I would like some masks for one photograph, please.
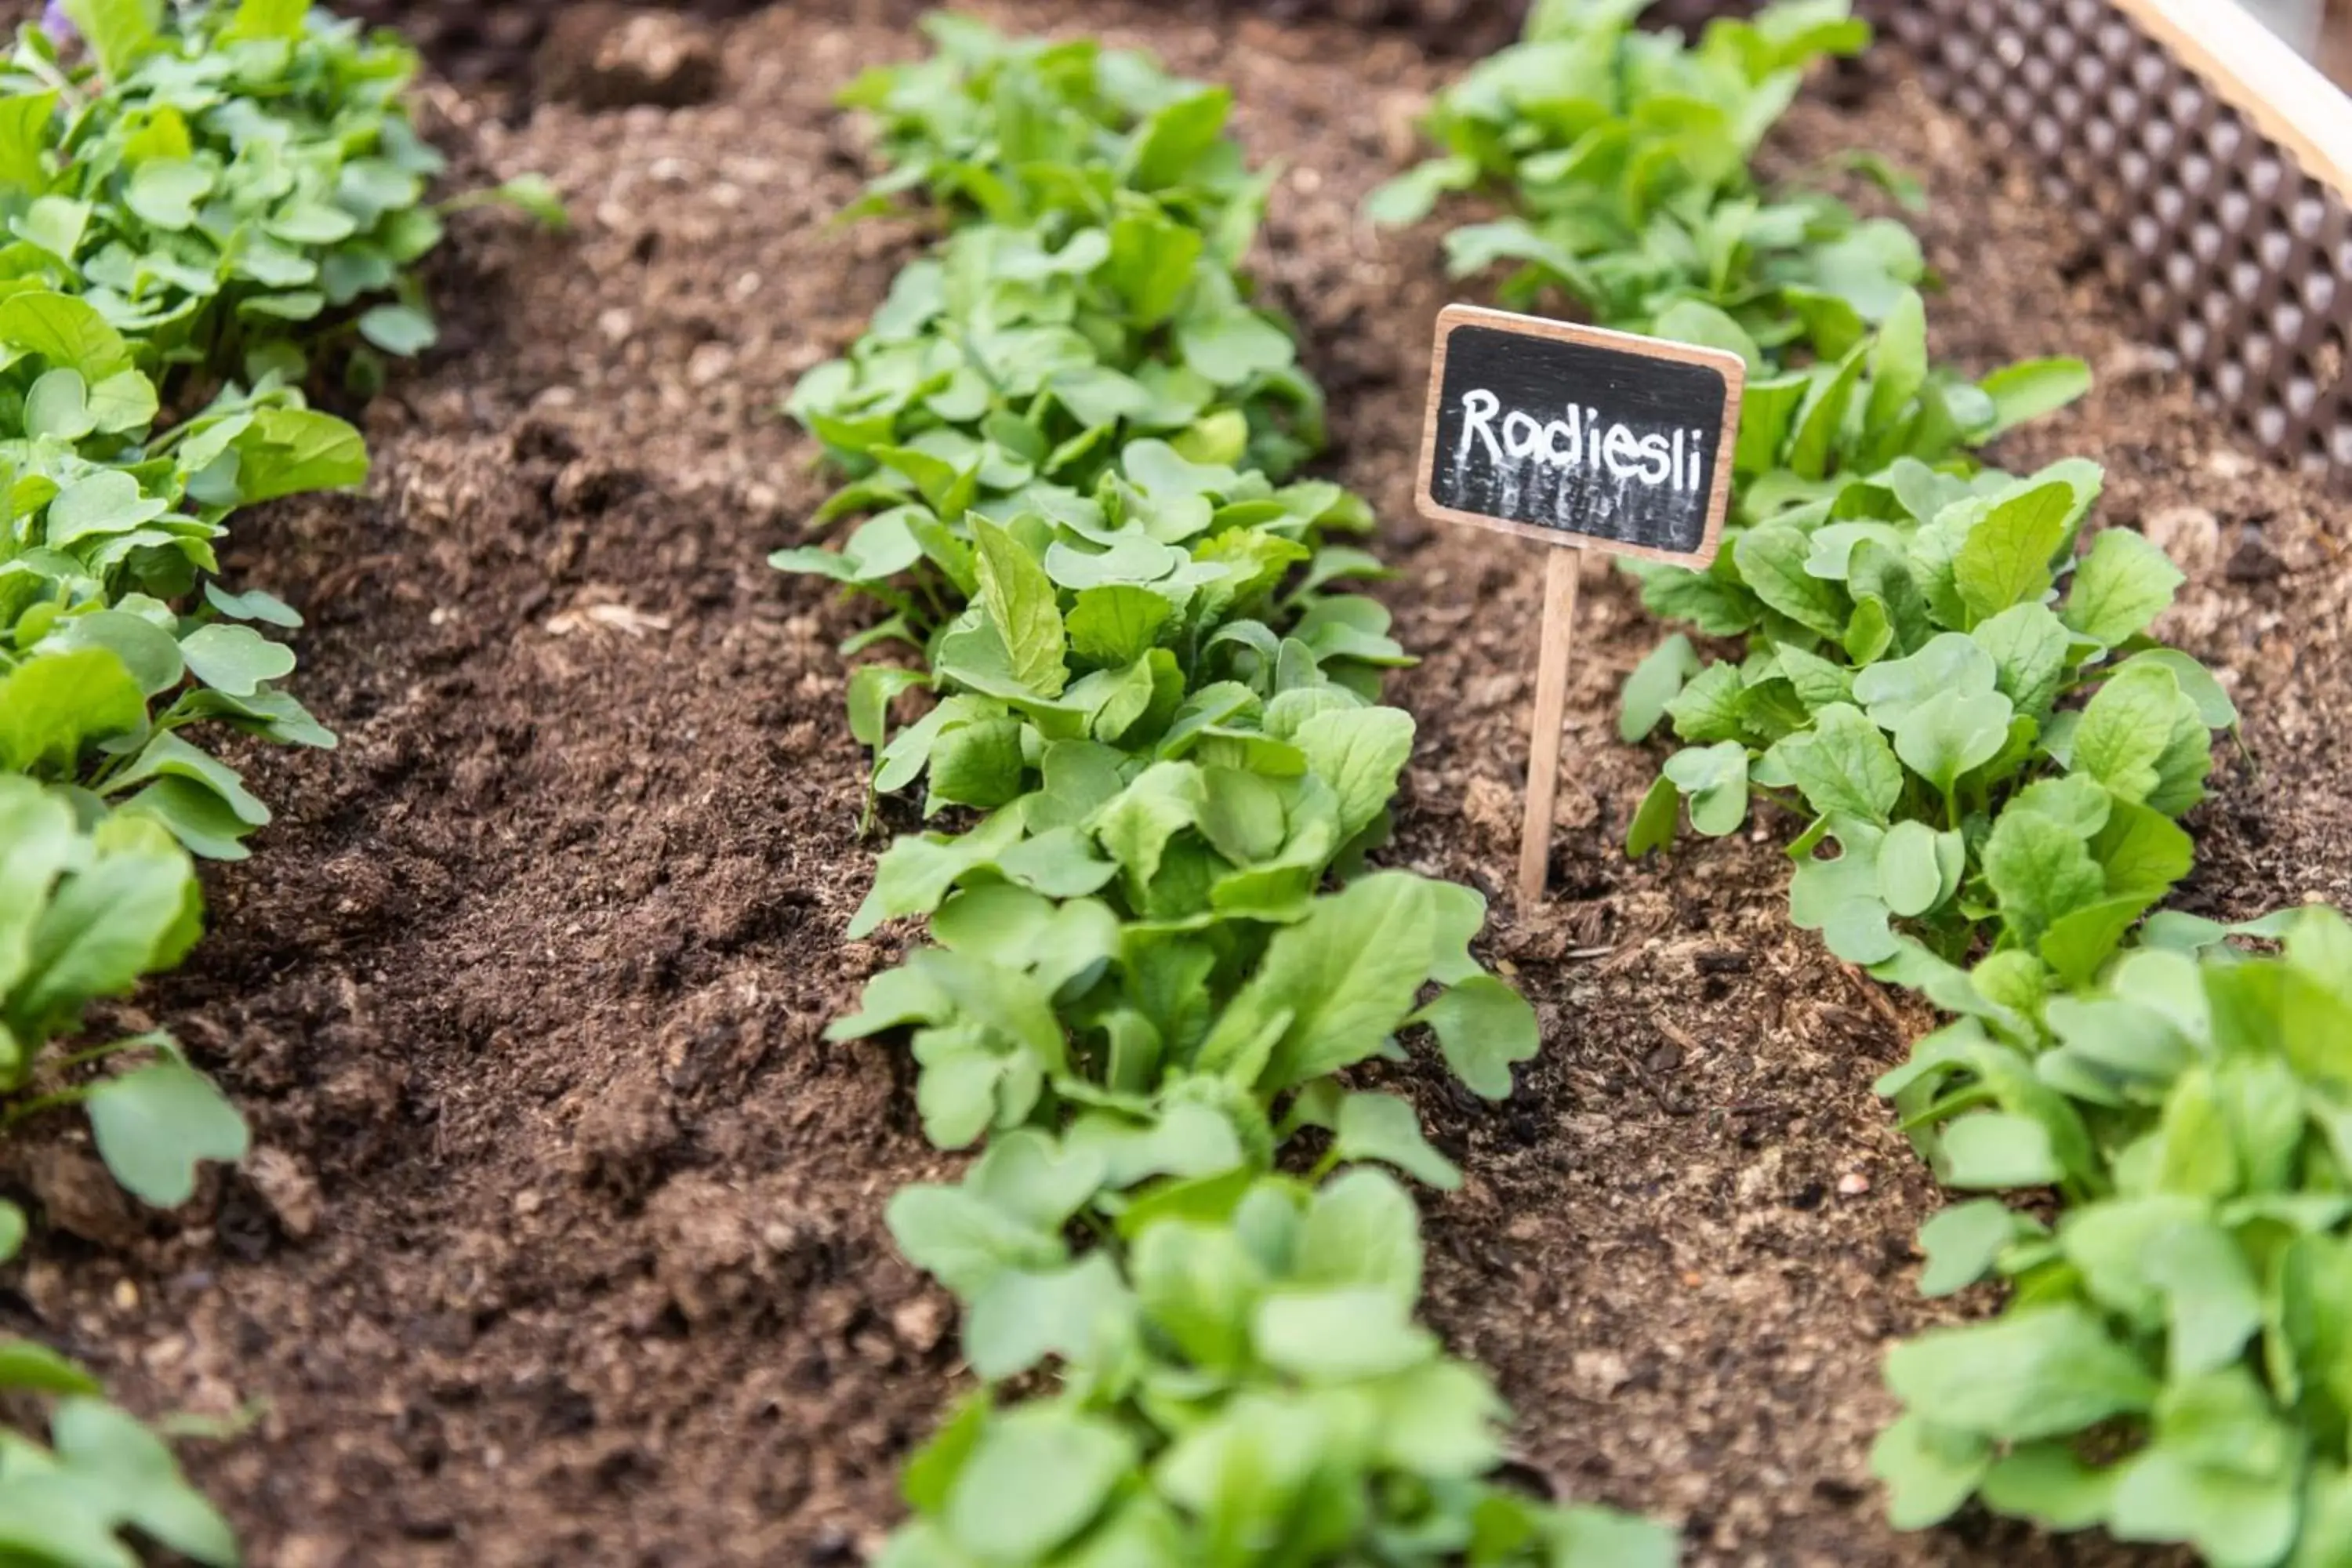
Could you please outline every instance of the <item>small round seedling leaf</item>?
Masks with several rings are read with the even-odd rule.
[[[2064,1176],[2049,1132],[2038,1121],[2002,1111],[1989,1111],[1960,1117],[1944,1129],[1940,1144],[1947,1163],[1945,1184],[1959,1189],[1991,1190],[2037,1186],[2055,1183]]]
[[[247,626],[215,622],[198,628],[181,640],[181,651],[190,670],[205,684],[233,696],[249,696],[266,681],[285,677],[297,667],[291,649],[268,640]]]
[[[41,646],[46,649],[104,648],[117,655],[146,697],[154,697],[178,685],[185,670],[181,649],[172,635],[141,616],[120,610],[99,610],[61,619]]]
[[[1634,743],[1645,739],[1666,715],[1667,706],[1680,692],[1685,682],[1700,669],[1700,661],[1687,637],[1675,633],[1645,657],[1628,678],[1622,691],[1619,732],[1624,742]]]
[[[1925,1530],[1951,1516],[1972,1495],[1992,1461],[1991,1445],[1977,1435],[1943,1427],[1916,1414],[1907,1414],[1881,1434],[1870,1451],[1870,1469],[1888,1487],[1890,1521],[1902,1530]]]
[[[1434,1188],[1450,1191],[1461,1185],[1460,1169],[1427,1142],[1412,1103],[1385,1093],[1353,1093],[1342,1102],[1338,1120],[1336,1148],[1342,1161],[1381,1161]]]
[[[949,1491],[945,1524],[956,1545],[983,1563],[1042,1563],[1097,1517],[1121,1477],[1137,1462],[1133,1441],[1108,1420],[1051,1405],[1014,1410],[993,1424],[977,1441]]]
[[[1738,741],[1726,741],[1708,747],[1686,749],[1669,758],[1663,772],[1689,797],[1693,827],[1708,837],[1725,837],[1737,830],[1748,816],[1748,760],[1746,747]]]
[[[2138,1355],[2113,1340],[2096,1314],[2077,1303],[2017,1309],[1991,1322],[1932,1331],[1893,1347],[1885,1363],[1888,1385],[1908,1406],[1932,1413],[1937,1425],[1997,1440],[2022,1441],[2069,1435],[2113,1416],[2148,1411],[2162,1386]]]
[[[1894,731],[1916,707],[1941,694],[1971,695],[1994,691],[1998,677],[1996,663],[1982,647],[1963,633],[1943,633],[1908,658],[1874,664],[1857,672],[1853,682],[1855,699],[1880,728]]]
[[[1912,918],[1924,914],[1939,903],[1945,889],[1937,832],[1921,822],[1908,820],[1894,824],[1882,841],[1877,859],[1880,896],[1896,917]]]
[[[1265,1363],[1312,1383],[1345,1384],[1393,1375],[1432,1359],[1437,1345],[1432,1333],[1410,1322],[1410,1307],[1386,1288],[1360,1286],[1311,1290],[1289,1290],[1269,1296],[1259,1303],[1253,1321],[1253,1343]]]
[[[24,416],[26,433],[73,443],[90,434],[97,425],[89,403],[89,387],[79,371],[63,367],[50,370],[36,380],[26,394]]]
[[[177,232],[192,226],[197,218],[196,205],[212,190],[215,177],[211,168],[188,159],[150,159],[132,172],[124,194],[125,204],[143,221],[158,228]]]
[[[73,1398],[59,1405],[51,1426],[58,1454],[74,1472],[104,1478],[108,1497],[121,1519],[177,1553],[213,1568],[235,1568],[240,1560],[233,1531],[211,1504],[187,1485],[164,1441],[127,1413],[94,1398]]]
[[[1947,1296],[1979,1281],[1990,1271],[1997,1258],[2028,1223],[1998,1200],[1986,1197],[1945,1208],[1925,1223],[1919,1234],[1919,1245],[1928,1257],[1919,1280],[1920,1293],[1930,1298]]]
[[[1336,1174],[1317,1194],[1298,1229],[1290,1264],[1290,1276],[1299,1283],[1324,1286],[1369,1286],[1388,1290],[1409,1307],[1418,1300],[1423,1262],[1416,1207],[1408,1191],[1385,1172],[1373,1167],[1357,1167]]]
[[[1901,942],[1891,930],[1888,907],[1877,898],[1853,898],[1834,906],[1822,928],[1824,941],[1833,954],[1849,963],[1866,967],[1891,959],[1900,950]]]
[[[126,1189],[154,1207],[172,1209],[193,1196],[196,1164],[207,1159],[233,1163],[243,1159],[248,1149],[248,1133],[242,1119],[209,1079],[178,1061],[164,1061],[102,1081],[85,1102],[99,1152],[110,1172]]]
[[[396,356],[410,357],[431,346],[437,340],[437,330],[430,317],[419,310],[405,305],[387,304],[373,307],[362,314],[357,324],[362,335],[379,348]]]
[[[1919,703],[1905,716],[1895,731],[1895,750],[1904,763],[1943,794],[1948,795],[1960,776],[1993,759],[2005,743],[2014,710],[2009,700],[1993,691],[1965,695],[1947,690]]]
[[[45,531],[47,544],[60,549],[90,536],[128,532],[168,510],[167,502],[144,495],[133,475],[116,469],[102,469],[63,487],[49,503]]]
[[[27,1232],[26,1219],[22,1208],[11,1202],[0,1199],[0,1265],[12,1260],[21,1247]]]
[[[1465,1086],[1490,1101],[1507,1099],[1512,1091],[1512,1065],[1534,1058],[1540,1047],[1539,1026],[1531,1005],[1515,990],[1492,975],[1478,973],[1448,988],[1417,1014],[1413,1021],[1428,1024],[1436,1034],[1448,1066]],[[1676,797],[1670,784],[1665,784],[1669,803]]]

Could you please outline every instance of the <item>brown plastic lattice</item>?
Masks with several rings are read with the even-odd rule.
[[[1929,86],[1998,146],[2032,158],[2052,199],[2074,212],[2160,341],[2176,351],[2212,401],[2268,449],[2305,467],[2352,479],[2352,379],[2346,375],[2347,340],[2352,339],[2352,227],[2342,194],[2315,177],[2127,13],[2106,0],[1912,0],[1872,7],[1923,66]]]

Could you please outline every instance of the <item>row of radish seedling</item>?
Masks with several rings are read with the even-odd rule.
[[[1795,825],[1790,913],[1839,955],[1952,1016],[1879,1084],[1946,1185],[1995,1195],[1955,1204],[1926,1226],[1924,1289],[1940,1296],[1993,1279],[2010,1287],[1997,1320],[1927,1333],[1891,1352],[1886,1374],[1906,1412],[1873,1453],[1900,1525],[1934,1524],[1969,1501],[2063,1531],[2098,1526],[2125,1540],[2190,1543],[2208,1562],[2254,1568],[2352,1562],[2352,930],[2334,910],[2292,910],[2235,929],[2156,907],[2192,867],[2193,843],[2176,819],[2204,797],[2213,737],[2239,717],[2211,673],[2151,634],[2183,575],[2138,532],[2089,528],[2103,475],[2079,459],[2019,477],[1981,465],[1974,449],[2011,425],[2063,405],[2088,384],[2069,361],[2018,365],[1972,385],[1928,361],[1916,242],[1818,195],[1762,189],[1748,161],[1816,58],[1867,41],[1841,0],[1798,0],[1709,30],[1696,46],[1630,30],[1643,0],[1562,0],[1538,6],[1527,37],[1445,95],[1429,126],[1444,152],[1377,196],[1377,215],[1412,220],[1450,190],[1499,192],[1512,216],[1454,231],[1448,248],[1463,274],[1509,261],[1508,294],[1565,293],[1603,322],[1735,349],[1750,365],[1733,525],[1712,569],[1640,568],[1644,604],[1709,640],[1669,637],[1627,684],[1622,731],[1637,740],[1664,719],[1683,743],[1631,823],[1633,853],[1669,845],[1684,809],[1702,835],[1737,832],[1759,806]],[[2231,937],[2284,938],[2273,953],[2244,952]]]
[[[300,388],[323,349],[363,393],[383,363],[433,340],[412,269],[443,232],[424,192],[443,161],[415,132],[399,100],[415,68],[410,51],[287,0],[162,5],[150,0],[69,0],[18,36],[0,81],[0,1138],[33,1119],[79,1107],[108,1169],[137,1198],[168,1207],[193,1195],[199,1162],[241,1158],[248,1142],[242,1118],[166,1034],[89,1041],[88,1008],[180,962],[201,935],[205,910],[193,858],[235,859],[271,813],[214,748],[235,731],[314,748],[335,741],[282,686],[296,659],[277,634],[300,619],[273,595],[221,582],[218,554],[237,510],[278,497],[357,484],[368,471],[363,442],[348,423],[308,406]],[[237,1549],[223,1520],[184,1482],[163,1442],[109,1404],[82,1368],[30,1342],[0,1340],[0,1390],[52,1397],[48,1443],[0,1428],[0,1559],[89,1568],[131,1563],[126,1531],[209,1565],[234,1563]],[[0,1263],[25,1243],[26,1215],[0,1200]]]
[[[851,681],[852,721],[885,791],[921,785],[925,812],[959,826],[898,840],[851,931],[923,916],[930,937],[872,983],[835,1037],[904,1034],[919,1064],[922,1125],[945,1148],[985,1147],[960,1184],[908,1188],[888,1207],[898,1243],[964,1302],[964,1355],[984,1383],[909,1464],[904,1488],[915,1515],[883,1556],[894,1568],[1011,1563],[1635,1563],[1672,1560],[1665,1531],[1598,1510],[1549,1506],[1492,1479],[1504,1454],[1493,1387],[1413,1321],[1423,1260],[1408,1180],[1450,1188],[1459,1178],[1401,1098],[1344,1087],[1338,1074],[1426,1035],[1472,1090],[1498,1098],[1538,1042],[1531,1007],[1469,956],[1486,910],[1469,889],[1368,867],[1415,733],[1411,717],[1376,700],[1381,672],[1406,662],[1382,606],[1347,585],[1377,574],[1361,500],[1292,471],[1319,444],[1323,408],[1285,323],[1253,304],[1243,267],[1269,186],[1224,132],[1231,96],[1095,43],[1010,42],[961,19],[933,19],[934,58],[863,78],[845,96],[881,122],[879,197],[919,193],[945,237],[903,270],[864,340],[800,384],[790,405],[855,477],[821,518],[863,517],[838,547],[782,551],[779,566],[836,578],[885,605],[877,632],[906,662],[865,665]],[[903,725],[896,698],[919,685],[938,699]]]

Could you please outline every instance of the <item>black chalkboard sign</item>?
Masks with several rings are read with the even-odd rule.
[[[1731,353],[1457,304],[1441,311],[1421,468],[1420,506],[1428,515],[1570,545],[1704,566],[1716,553],[1727,503],[1745,364]]]

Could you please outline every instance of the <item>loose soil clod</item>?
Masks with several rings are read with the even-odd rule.
[[[857,837],[864,760],[838,721],[847,611],[762,564],[824,491],[774,398],[861,328],[908,242],[906,225],[825,226],[859,184],[857,147],[828,100],[853,71],[917,47],[903,28],[780,6],[722,27],[716,99],[670,112],[540,104],[518,128],[452,98],[469,155],[499,173],[546,171],[582,220],[569,242],[469,220],[447,286],[451,347],[369,412],[379,473],[368,497],[282,506],[241,534],[236,576],[281,590],[308,613],[302,695],[345,739],[332,755],[248,753],[255,786],[282,810],[266,853],[209,876],[217,934],[152,1001],[249,1110],[268,1158],[154,1237],[77,1211],[68,1184],[37,1188],[50,1217],[97,1245],[53,1243],[0,1304],[0,1321],[68,1342],[140,1409],[267,1407],[252,1435],[194,1456],[264,1565],[853,1563],[894,1518],[895,1468],[957,1386],[951,1319],[886,1239],[880,1208],[894,1186],[948,1168],[916,1133],[904,1062],[819,1036],[889,950],[839,940],[878,846]],[[1535,551],[1413,520],[1410,494],[1433,314],[1447,298],[1434,230],[1378,237],[1356,205],[1397,163],[1392,134],[1444,73],[1406,43],[1326,24],[1208,26],[1147,5],[998,0],[976,8],[1010,27],[1097,31],[1234,85],[1252,154],[1286,164],[1259,267],[1333,395],[1337,476],[1380,505],[1403,640],[1429,658],[1397,687],[1422,723],[1393,858],[1488,889],[1500,916],[1493,948],[1539,1006],[1548,1051],[1491,1111],[1406,1072],[1472,1184],[1430,1207],[1435,1321],[1514,1400],[1528,1463],[1576,1495],[1680,1517],[1697,1563],[2024,1564],[2127,1560],[2120,1551],[1980,1528],[1905,1539],[1885,1526],[1862,1455],[1890,1407],[1877,1383],[1880,1345],[1948,1310],[1916,1300],[1910,1237],[1937,1199],[1869,1083],[1919,1027],[1784,921],[1778,846],[1748,838],[1685,846],[1664,868],[1627,863],[1615,845],[1655,760],[1614,740],[1615,683],[1660,634],[1619,578],[1591,573],[1550,904],[1514,911],[1507,887],[1539,579]],[[1845,145],[1882,150],[1928,181],[1930,255],[1968,287],[1938,303],[1939,353],[1973,365],[2062,349],[2116,366],[2087,406],[2014,440],[2011,466],[2081,452],[2110,467],[2109,519],[2180,539],[2191,582],[2165,630],[2231,678],[2249,731],[2196,824],[2205,860],[2181,904],[2234,916],[2306,896],[2352,900],[2352,810],[2338,786],[2352,716],[2352,585],[2336,517],[2312,487],[2244,462],[2131,341],[2029,188],[1990,176],[1958,124],[1897,83],[1849,114],[1804,108],[1780,153],[1791,173]],[[24,1165],[69,1173],[78,1156],[47,1146]],[[2236,569],[2252,538],[2273,567]]]

